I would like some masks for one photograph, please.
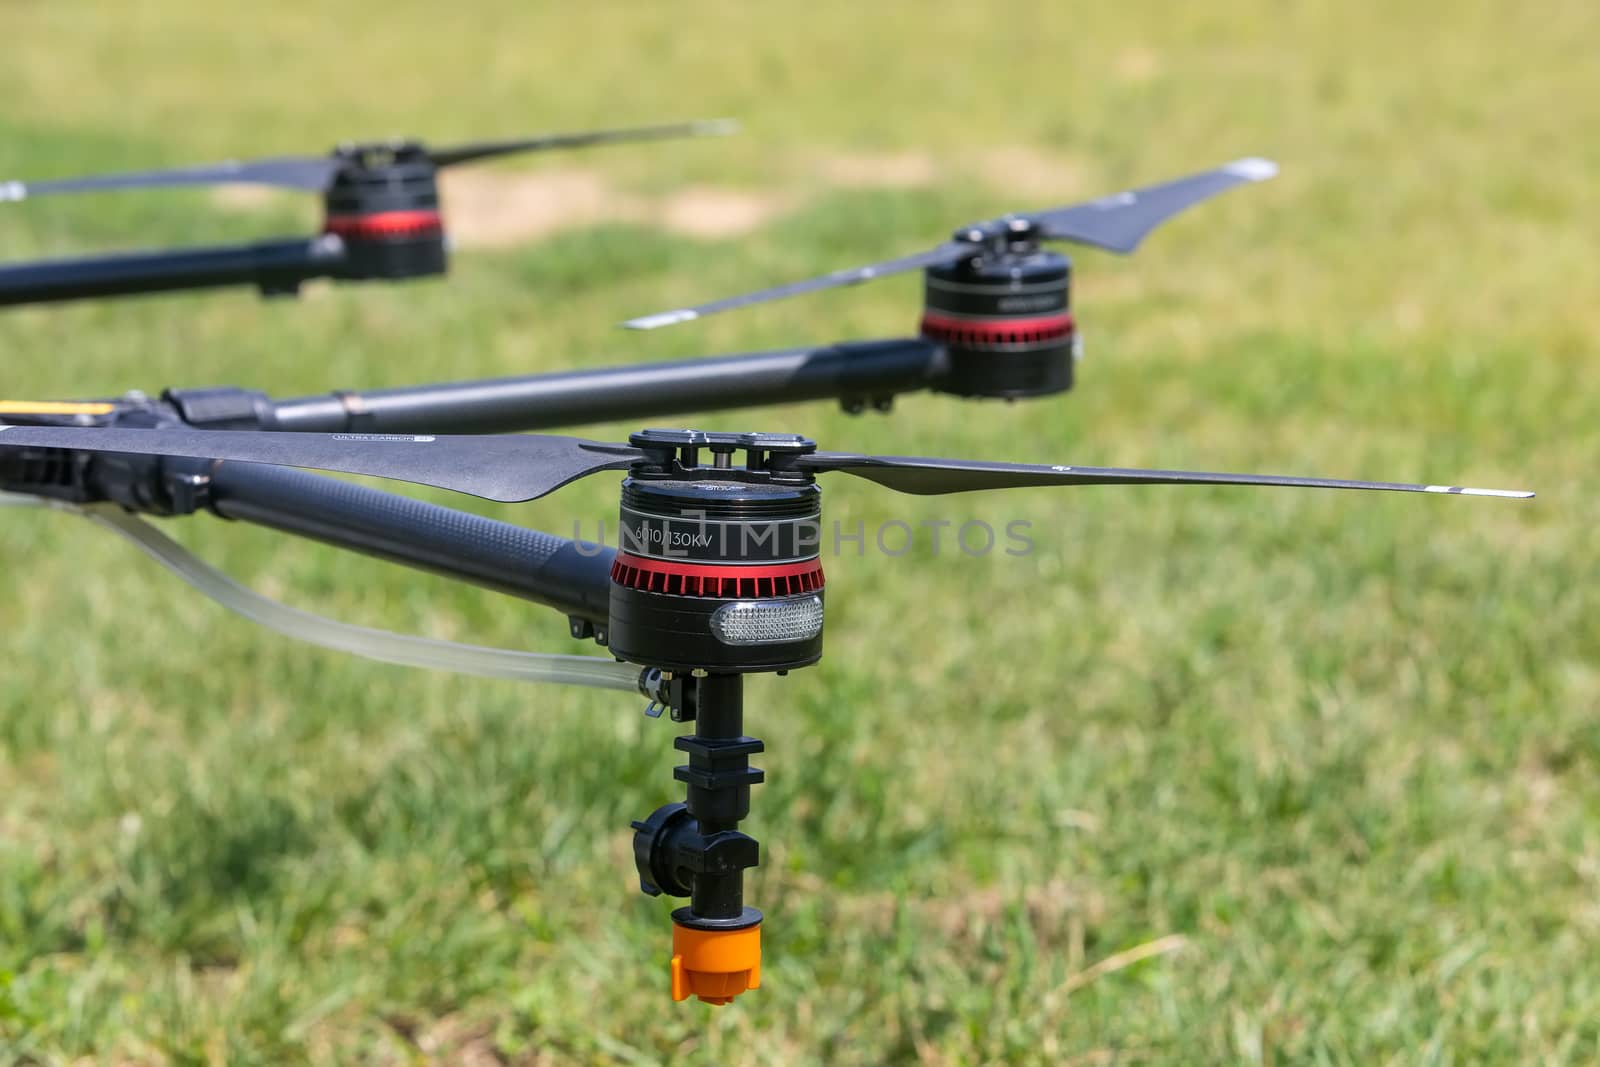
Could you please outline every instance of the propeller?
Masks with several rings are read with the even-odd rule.
[[[1128,484],[1186,484],[1268,486],[1437,493],[1522,499],[1534,497],[1533,492],[1452,486],[1265,475],[1006,463],[821,452],[800,457],[799,466],[820,472],[835,471],[854,475],[906,494],[939,495],[982,490],[1061,485]]]
[[[653,329],[744,306],[835,287],[851,285],[919,268],[944,267],[995,252],[1004,253],[1012,243],[1057,240],[1086,244],[1122,254],[1131,253],[1155,227],[1193,205],[1240,184],[1269,180],[1279,172],[1276,162],[1254,157],[1235,160],[1218,167],[1164,183],[1122,192],[1083,203],[1024,214],[1010,214],[957,229],[952,239],[928,251],[689,307],[629,319],[622,325],[634,329]]]
[[[647,456],[641,448],[562,436],[494,435],[285,434],[272,432],[0,426],[0,450],[14,446],[265,463],[388,478],[442,488],[501,502],[517,502],[538,498],[588,474],[626,468]],[[799,469],[819,473],[836,471],[861,477],[900,492],[923,495],[1054,485],[1131,484],[1245,485],[1410,492],[1531,499],[1533,492],[1437,485],[1200,472],[1020,464],[823,452],[793,456]]]
[[[0,450],[12,445],[140,455],[251,462],[388,478],[445,489],[500,502],[522,502],[540,497],[568,483],[601,470],[625,468],[644,455],[636,448],[552,435],[439,436],[387,434],[320,434],[172,429],[78,428],[0,426]],[[67,433],[43,432],[66,428]]]
[[[21,200],[42,195],[124,189],[224,184],[253,184],[316,192],[326,190],[340,170],[349,165],[359,146],[320,156],[289,156],[247,161],[232,161],[169,169],[34,182],[0,181],[0,202]],[[539,136],[525,139],[469,143],[436,149],[400,142],[387,147],[394,151],[413,149],[437,168],[517,153],[680,137],[726,135],[737,131],[738,124],[729,118],[680,123]]]
[[[427,153],[437,167],[442,167],[518,153],[595,146],[599,145],[686,137],[731,135],[739,131],[739,123],[731,117],[662,125],[536,136],[531,138],[471,143],[431,150]]]

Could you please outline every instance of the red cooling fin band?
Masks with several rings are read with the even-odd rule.
[[[618,552],[610,576],[618,584],[633,589],[677,595],[722,598],[770,598],[818,591],[825,585],[820,560],[767,565],[687,563],[646,558]]]
[[[1070,313],[1030,318],[958,318],[925,311],[921,324],[922,335],[930,339],[961,344],[985,345],[1008,344],[1030,344],[1054,341],[1071,337],[1075,321]]]
[[[378,239],[429,235],[441,232],[443,224],[439,212],[431,210],[395,210],[368,214],[346,215],[329,215],[325,222],[324,231],[348,238],[373,238]]]

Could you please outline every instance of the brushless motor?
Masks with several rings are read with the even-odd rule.
[[[1014,398],[1052,394],[1069,389],[1073,383],[1076,334],[1070,307],[1070,263],[1065,256],[1033,246],[925,270],[923,337],[943,344],[949,353],[950,371],[940,390],[962,396]]]
[[[824,576],[820,558],[820,492],[807,476],[788,483],[770,480],[764,472],[730,465],[734,446],[720,439],[708,445],[714,465],[686,470],[677,465],[658,474],[637,470],[623,482],[618,551],[612,570],[609,648],[621,659],[666,669],[740,673],[785,670],[812,664],[821,656]],[[633,437],[635,443],[650,443],[649,431]]]
[[[324,231],[341,237],[347,249],[346,273],[355,278],[395,279],[441,274],[447,270],[447,254],[439,201],[436,166],[418,144],[402,143],[391,145],[360,145],[340,149],[340,154],[348,160],[326,193]]]

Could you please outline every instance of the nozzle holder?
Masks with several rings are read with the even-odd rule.
[[[672,994],[675,1001],[695,996],[710,1004],[726,1004],[739,993],[759,987],[759,910],[743,904],[743,872],[759,863],[759,844],[736,827],[749,814],[750,787],[763,781],[763,770],[749,766],[749,757],[765,748],[761,740],[743,735],[741,674],[708,674],[697,670],[685,684],[668,687],[677,722],[693,717],[695,733],[675,738],[675,748],[688,754],[688,763],[675,768],[674,777],[686,785],[686,801],[660,806],[645,819],[633,822],[633,851],[642,891],[649,895],[688,896],[691,902],[672,913],[674,927],[671,972]]]
[[[633,846],[641,891],[648,895],[691,896],[696,876],[737,877],[743,869],[758,866],[760,845],[752,838],[733,829],[702,835],[699,822],[681,801],[659,807],[644,821],[634,821],[631,825],[635,831]],[[748,767],[744,772],[749,781],[759,782],[762,771]],[[701,921],[686,909],[681,909],[689,926]],[[748,810],[748,789],[746,785],[743,807]]]

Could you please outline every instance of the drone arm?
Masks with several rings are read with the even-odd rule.
[[[894,395],[939,387],[947,375],[945,350],[929,341],[907,338],[581,371],[317,396],[256,404],[244,393],[240,404],[225,410],[231,427],[255,422],[262,429],[319,432],[486,433],[530,431],[592,423],[836,398],[853,411],[870,404],[885,405]],[[188,396],[210,399],[207,391],[168,391],[192,425],[207,425],[183,410]]]
[[[288,468],[223,461],[212,468],[209,485],[209,505],[218,514],[424,570],[552,607],[572,619],[575,636],[588,636],[594,627],[604,627],[608,616],[609,573],[614,549],[592,546],[462,512]]]
[[[304,281],[337,274],[346,261],[344,243],[333,235],[310,238],[281,240],[234,246],[222,246],[44,261],[0,267],[0,306],[54,302],[169,291],[252,285],[267,293],[291,293]]]

